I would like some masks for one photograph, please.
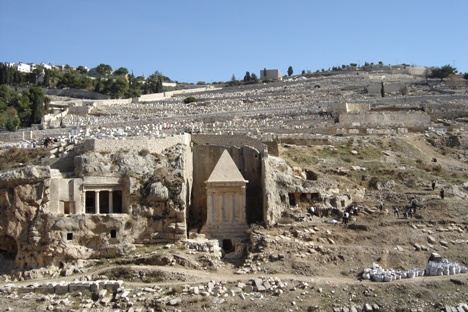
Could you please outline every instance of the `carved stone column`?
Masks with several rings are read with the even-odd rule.
[[[113,213],[113,190],[110,190],[109,193],[109,212],[110,214]]]
[[[95,212],[96,214],[100,214],[100,191],[95,191]]]

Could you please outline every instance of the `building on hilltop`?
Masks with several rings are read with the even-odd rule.
[[[266,70],[268,69],[264,69],[260,71],[260,79],[266,79],[279,80],[283,80],[282,76],[279,70],[278,69],[274,69]]]
[[[28,64],[20,62],[21,63],[16,63],[12,66],[15,68],[20,72],[26,73],[30,73],[34,68],[34,65],[30,64]]]

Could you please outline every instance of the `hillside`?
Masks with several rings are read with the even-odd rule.
[[[64,121],[70,127],[86,123],[88,132],[79,134],[76,140],[99,139],[99,133],[117,137],[116,129],[124,127],[128,136],[170,135],[185,128],[198,129],[203,133],[249,134],[273,147],[265,158],[271,166],[276,165],[276,182],[290,192],[278,221],[268,226],[261,222],[250,224],[245,253],[240,256],[212,245],[195,242],[203,236],[189,231],[189,239],[169,244],[137,244],[123,256],[70,260],[58,268],[8,271],[11,260],[4,255],[0,288],[0,302],[6,310],[67,311],[205,311],[209,309],[220,311],[448,311],[457,306],[459,311],[468,311],[468,273],[406,278],[402,272],[423,272],[434,253],[448,260],[452,267],[468,267],[468,133],[466,117],[458,115],[467,104],[465,85],[454,89],[456,94],[448,95],[441,91],[450,89],[439,83],[435,86],[421,78],[409,76],[392,76],[396,85],[407,84],[410,90],[406,98],[397,92],[383,98],[367,93],[370,77],[355,76],[326,77],[235,88],[195,94],[201,101],[197,105],[181,106],[182,96],[146,103],[97,105],[95,113],[85,116],[68,114]],[[411,111],[416,107],[431,115],[431,125],[422,130],[410,128],[405,132],[395,131],[379,135],[337,134],[336,115],[332,105],[337,102],[369,103],[372,111]],[[120,152],[120,165],[155,173],[162,167],[181,163],[175,149],[166,162],[160,154]],[[86,152],[81,161],[85,170],[87,164],[97,172],[118,170],[111,162],[117,157],[107,152]],[[4,161],[3,170],[24,166],[11,161],[12,156],[29,165],[45,162],[41,153],[22,154],[5,148],[2,153],[10,162]],[[397,279],[383,283],[369,280],[366,274],[372,267],[392,270]],[[309,199],[297,201],[290,188],[297,187],[298,198],[306,195],[303,191],[309,183],[332,196],[320,198],[322,193],[311,192]],[[354,212],[347,224],[342,224],[343,206]],[[176,171],[160,171],[168,177],[178,177]],[[165,122],[174,126],[168,130],[156,126]],[[66,143],[57,150],[67,151],[73,144]],[[161,163],[149,165],[152,156]],[[275,193],[268,183],[265,193]],[[58,291],[58,285],[66,285],[66,291]],[[405,212],[414,207],[415,211],[406,217]],[[59,152],[50,147],[55,159]],[[365,126],[349,127],[361,131]],[[128,175],[137,180],[142,176]],[[62,175],[73,175],[71,170]]]

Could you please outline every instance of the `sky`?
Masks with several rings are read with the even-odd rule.
[[[152,74],[159,71],[174,81],[195,83],[201,81],[208,83],[231,80],[232,75],[241,80],[248,71],[259,76],[262,69],[279,69],[284,76],[291,65],[295,75],[304,70],[314,71],[352,63],[362,65],[366,62],[440,67],[448,64],[457,68],[459,72],[468,72],[468,0],[458,0],[277,0],[69,0],[0,0],[0,62],[28,63],[95,67],[103,63],[115,69],[125,67],[136,76]]]

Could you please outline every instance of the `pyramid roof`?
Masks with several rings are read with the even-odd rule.
[[[227,150],[224,151],[218,161],[210,176],[206,182],[247,182],[243,177]]]

